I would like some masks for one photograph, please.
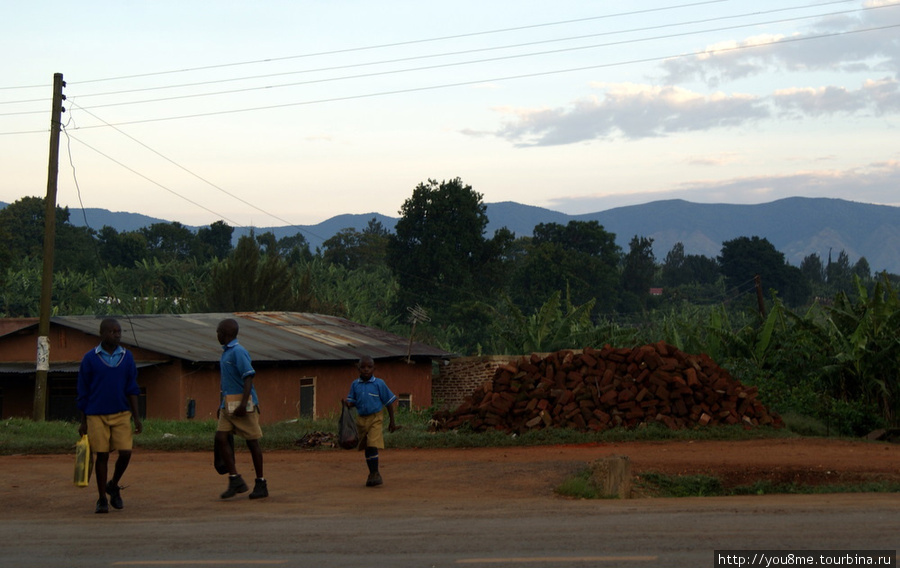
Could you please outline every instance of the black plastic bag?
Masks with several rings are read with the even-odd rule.
[[[339,446],[344,449],[354,449],[359,445],[359,440],[355,417],[348,407],[342,404],[342,411],[338,427]]]
[[[214,443],[214,466],[217,472],[221,475],[229,473],[222,455],[220,451],[219,444]],[[234,436],[230,432],[228,435],[228,442],[232,456],[234,456]]]

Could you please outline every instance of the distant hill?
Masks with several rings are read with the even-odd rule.
[[[570,215],[543,208],[511,202],[487,203],[487,235],[502,227],[506,227],[519,236],[530,236],[535,225],[542,223],[567,224],[570,220],[597,221],[608,231],[615,233],[618,245],[627,251],[629,241],[636,235],[652,238],[657,261],[661,262],[675,243],[683,242],[686,253],[716,257],[720,252],[722,243],[741,236],[766,238],[795,266],[806,256],[815,252],[826,262],[830,250],[834,258],[844,249],[853,263],[864,255],[874,271],[886,270],[900,275],[900,208],[860,203],[838,199],[793,197],[756,205],[700,204],[679,200],[664,200],[581,215]],[[392,231],[398,218],[375,213],[339,215],[314,225],[253,228],[257,234],[270,231],[278,238],[302,232],[314,250],[340,230],[350,227],[361,232],[373,218]],[[70,223],[82,227],[86,215],[89,225],[97,229],[107,224],[121,231],[130,231],[155,223],[170,221],[133,213],[90,208],[83,213],[70,209]],[[235,228],[235,239],[250,232],[248,228]]]

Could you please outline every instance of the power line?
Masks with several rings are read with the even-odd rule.
[[[95,114],[72,102],[72,107],[81,110],[112,128],[117,132],[185,172],[220,192],[258,211],[283,223],[324,241],[323,237],[290,222],[226,190],[220,186],[210,181],[177,162],[113,125],[107,122]],[[154,182],[153,183],[191,203],[196,203],[172,190]],[[204,208],[208,211],[218,215],[224,219],[228,219],[208,209]],[[145,176],[138,174],[145,179],[151,180]],[[231,221],[234,226],[241,226]],[[110,158],[107,155],[100,153],[105,157]],[[116,161],[118,165],[124,165],[120,163]],[[126,168],[133,172],[138,173],[133,170]]]
[[[293,75],[323,72],[428,59],[494,51],[607,36],[648,31],[690,25],[770,14],[848,2],[849,0],[832,0],[832,1],[809,6],[796,6],[688,21],[669,23],[653,26],[620,30],[512,44],[383,60],[285,72],[210,80],[191,83],[185,83],[96,93],[82,94],[80,98],[116,95],[218,84]],[[885,5],[857,9],[809,15],[777,20],[758,22],[736,26],[631,40],[619,42],[559,50],[516,55],[508,58],[516,58],[557,53],[570,50],[603,47],[635,42],[662,39],[747,27],[847,14],[886,7]],[[254,89],[239,89],[233,91],[188,95],[182,98],[193,96],[202,96],[245,91]],[[503,58],[454,63],[458,65],[495,61]],[[371,75],[361,75],[328,79],[335,80],[350,78],[367,77]],[[436,68],[441,66],[395,71],[393,73]],[[172,99],[154,99],[140,102],[153,102]],[[255,89],[267,89],[273,86],[263,86]],[[281,86],[291,86],[306,83],[295,83]],[[31,101],[10,101],[6,104],[13,102],[35,102]]]
[[[554,75],[634,64],[660,61],[679,58],[694,57],[697,53],[691,52],[615,62],[538,72],[434,85],[328,98],[236,109],[195,113],[183,115],[126,121],[110,124],[118,126],[241,113],[343,101],[419,92],[465,86]],[[897,28],[900,23],[870,28],[828,33],[797,38],[786,38],[766,42],[715,49],[716,53],[722,53],[766,47],[774,45],[816,40]],[[19,133],[46,132],[42,130]],[[98,128],[94,126],[81,128]],[[14,133],[0,133],[1,135]]]
[[[251,87],[214,92],[179,95],[169,97],[93,105],[89,108],[103,108],[179,100],[193,98],[222,95],[324,83],[342,80],[358,79],[397,74],[440,69],[483,63],[488,63],[523,58],[616,46],[648,41],[652,41],[720,31],[724,31],[766,24],[781,23],[810,18],[839,15],[859,11],[858,10],[836,12],[756,23],[739,25],[645,38],[625,40],[600,44],[564,48],[555,50],[503,56],[484,59],[455,62],[396,70],[381,71],[347,76],[319,79],[289,83]],[[367,64],[346,65],[345,68],[369,65]],[[407,58],[408,60],[431,57],[430,56]],[[884,6],[869,8],[876,9]]]
[[[93,83],[181,73],[222,68],[257,64],[288,60],[349,53],[435,42],[472,37],[577,23],[628,16],[647,14],[657,12],[728,2],[733,0],[705,0],[698,2],[633,11],[552,22],[460,34],[366,46],[305,54],[204,66],[174,70],[112,77],[82,81],[76,84]]]

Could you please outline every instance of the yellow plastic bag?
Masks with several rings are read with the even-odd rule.
[[[87,435],[83,435],[81,439],[76,444],[76,452],[74,474],[74,484],[79,487],[84,487],[88,486],[90,477],[92,464],[89,440]]]

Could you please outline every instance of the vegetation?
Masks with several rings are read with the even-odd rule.
[[[673,439],[719,439],[734,440],[794,436],[789,429],[763,429],[748,431],[738,427],[721,427],[683,431],[674,431],[655,426],[634,430],[615,429],[600,433],[582,433],[564,429],[544,429],[517,436],[500,432],[476,433],[471,431],[433,432],[429,430],[430,410],[417,411],[397,410],[396,417],[400,429],[393,433],[386,433],[386,444],[393,448],[446,448],[524,446]],[[37,422],[21,418],[11,418],[0,421],[0,455],[27,454],[71,453],[78,438],[78,423],[58,421]],[[195,421],[169,421],[145,419],[143,432],[134,438],[136,447],[147,450],[188,451],[211,451],[216,424],[215,420]],[[338,416],[315,419],[298,419],[263,426],[266,450],[299,450],[298,441],[307,435],[336,436]],[[319,450],[331,450],[332,446],[326,444],[314,447]]]
[[[636,477],[633,490],[638,494],[645,497],[671,498],[676,497],[708,497],[750,495],[856,493],[900,493],[900,483],[887,481],[871,481],[862,483],[842,484],[828,484],[778,483],[766,480],[758,481],[748,485],[725,487],[718,477],[706,475],[668,475],[655,472],[645,472]],[[593,480],[591,471],[585,468],[565,480],[555,488],[556,494],[579,499],[591,499],[610,498],[602,496]]]
[[[777,413],[802,417],[810,429],[841,435],[859,435],[880,427],[897,426],[900,419],[900,277],[886,273],[872,274],[864,257],[852,264],[844,251],[824,259],[813,253],[795,268],[766,239],[748,235],[723,243],[721,255],[715,259],[686,253],[679,242],[658,263],[651,239],[635,234],[626,252],[619,249],[614,236],[595,221],[538,224],[531,235],[516,236],[505,228],[486,236],[487,217],[481,194],[459,179],[419,183],[404,204],[394,234],[373,220],[363,232],[345,228],[313,253],[301,234],[276,240],[271,232],[242,238],[232,247],[232,228],[220,220],[195,232],[177,223],[158,223],[133,232],[72,226],[68,208],[58,208],[53,303],[58,315],[96,314],[183,313],[210,311],[306,311],[336,315],[432,344],[459,354],[518,354],[590,346],[628,347],[665,340],[686,352],[707,353],[743,383],[758,386],[761,400]],[[26,196],[0,211],[0,317],[36,317],[39,309],[44,200]]]

